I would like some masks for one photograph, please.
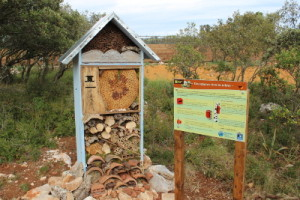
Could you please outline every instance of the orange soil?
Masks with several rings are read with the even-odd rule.
[[[171,80],[175,78],[181,78],[183,77],[180,75],[175,75],[175,77],[172,73],[167,70],[167,65],[153,64],[151,65],[146,65],[145,68],[145,77],[151,80]],[[218,73],[217,73],[213,70],[206,67],[201,67],[198,71],[199,77],[200,79],[207,80],[217,80]],[[255,71],[256,67],[251,67],[246,70],[245,77],[245,82],[249,81]],[[294,83],[292,78],[287,72],[283,71],[280,72],[280,77],[285,79],[286,80],[290,83]],[[220,78],[223,80],[230,81],[232,75],[225,76],[225,75]],[[260,80],[257,77],[256,81]],[[236,73],[238,74],[241,72],[239,71]]]

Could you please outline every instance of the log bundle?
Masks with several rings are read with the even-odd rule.
[[[88,155],[99,155],[104,156],[108,154],[113,154],[121,157],[122,159],[133,158],[137,157],[139,154],[139,150],[140,132],[137,126],[139,122],[139,115],[136,113],[129,113],[125,114],[103,115],[104,116],[96,115],[92,115],[92,118],[86,120],[84,128],[85,130],[85,141],[86,151]]]

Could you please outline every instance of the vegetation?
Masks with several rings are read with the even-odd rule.
[[[247,183],[253,183],[256,189],[274,194],[283,193],[299,197],[300,187],[299,183],[300,171],[299,157],[300,153],[300,73],[300,59],[299,4],[292,0],[286,2],[278,12],[266,15],[258,12],[235,13],[224,22],[220,20],[215,26],[203,25],[198,29],[194,23],[190,23],[176,36],[169,37],[168,40],[177,43],[177,54],[172,59],[169,67],[172,72],[188,78],[198,78],[197,70],[204,60],[204,49],[210,48],[215,62],[213,69],[218,72],[217,81],[229,76],[234,80],[244,80],[245,70],[251,66],[259,66],[250,83],[251,92],[248,151],[246,178]],[[67,66],[60,65],[56,70],[51,60],[63,52],[94,22],[103,15],[95,13],[80,13],[63,4],[60,0],[48,1],[27,0],[23,1],[12,0],[0,2],[0,77],[0,144],[0,163],[18,160],[38,159],[40,147],[54,147],[56,137],[74,135],[74,119],[72,85],[72,76]],[[145,80],[145,143],[147,151],[154,163],[164,164],[172,167],[173,159],[173,86],[171,82]],[[186,159],[197,170],[203,172],[206,176],[232,182],[233,152],[233,142],[214,138],[202,137],[195,134],[187,134],[185,139],[187,144]],[[261,104],[275,102],[278,106],[272,111],[265,113],[259,111]],[[279,69],[289,73],[294,80],[290,83],[279,77]],[[44,174],[50,169],[44,165],[37,173]],[[21,185],[23,191],[28,190],[28,185]],[[259,77],[259,81],[254,82],[254,77]],[[5,183],[0,180],[0,187]]]
[[[9,161],[18,160],[37,159],[39,156],[39,152],[40,148],[45,146],[52,147],[55,145],[55,141],[52,139],[56,136],[62,136],[73,135],[74,131],[74,121],[72,85],[72,77],[70,71],[65,75],[60,82],[53,84],[52,79],[56,72],[51,72],[44,81],[40,81],[37,77],[33,77],[27,84],[20,84],[18,83],[6,86],[2,85],[0,88],[0,102],[0,134],[0,163]]]

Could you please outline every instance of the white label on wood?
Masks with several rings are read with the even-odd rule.
[[[91,66],[84,66],[81,71],[82,79],[82,91],[83,113],[84,115],[89,114],[94,114],[101,113],[105,112],[105,104],[101,95],[99,91],[99,71],[97,67]]]

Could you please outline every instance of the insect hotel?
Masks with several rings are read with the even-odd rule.
[[[74,96],[76,131],[77,160],[82,163],[85,169],[98,156],[104,159],[118,158],[123,160],[134,159],[139,159],[143,162],[143,132],[144,90],[143,86],[144,78],[144,58],[159,61],[159,57],[126,25],[124,24],[116,14],[113,13],[102,18],[79,40],[59,59],[62,64],[67,64],[73,61]]]

